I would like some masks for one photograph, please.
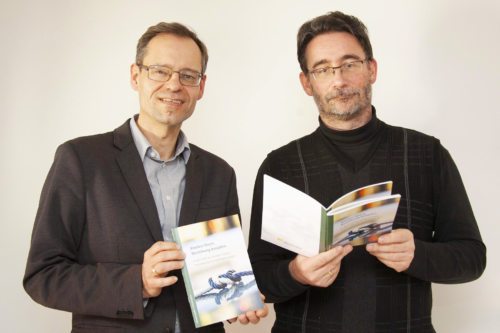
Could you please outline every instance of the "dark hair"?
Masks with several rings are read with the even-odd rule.
[[[318,35],[330,32],[345,32],[349,33],[355,37],[361,45],[366,55],[369,60],[373,59],[373,54],[371,44],[368,36],[368,32],[366,27],[360,20],[353,16],[347,15],[339,11],[334,11],[315,18],[303,24],[298,31],[297,40],[297,54],[301,69],[304,73],[308,73],[307,65],[307,61],[305,58],[305,51],[307,46],[312,39]]]
[[[196,43],[199,48],[201,52],[202,58],[202,74],[204,74],[206,70],[208,61],[208,51],[205,45],[198,37],[196,33],[185,26],[181,24],[176,22],[169,23],[161,22],[157,24],[148,28],[147,30],[140,38],[137,45],[136,56],[136,63],[141,64],[146,54],[147,48],[148,43],[155,37],[160,34],[170,34],[181,37],[185,37],[190,38]]]

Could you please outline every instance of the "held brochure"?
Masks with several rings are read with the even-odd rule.
[[[185,263],[182,273],[195,324],[197,328],[236,317],[248,311],[264,308],[254,277],[240,224],[238,215],[234,215],[174,228],[172,232],[175,242],[180,245],[186,256]]]
[[[276,245],[305,256],[313,256],[335,246],[350,244],[354,246],[376,241],[380,235],[391,231],[393,223],[400,200],[400,194],[391,195],[392,187],[392,181],[369,185],[355,190],[346,194],[335,201],[327,208],[308,195],[268,175],[264,175],[264,189],[261,238]]]

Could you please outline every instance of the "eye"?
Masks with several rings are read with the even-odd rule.
[[[169,72],[167,70],[159,68],[153,68],[152,70],[152,74],[156,76],[159,76],[164,77],[169,76]]]
[[[324,67],[322,68],[318,68],[312,71],[313,75],[317,78],[324,78],[329,76],[329,74],[331,74],[333,69],[330,67]]]
[[[179,72],[179,77],[181,81],[189,85],[195,85],[199,82],[200,74],[196,72],[183,70],[184,71]]]
[[[324,74],[328,72],[330,68],[329,67],[325,67],[323,68],[319,68],[315,70],[316,73],[322,75],[320,74]]]
[[[196,80],[196,76],[192,75],[194,74],[186,73],[180,73],[181,79],[189,81],[194,81]]]

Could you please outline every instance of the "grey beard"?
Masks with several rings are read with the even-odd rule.
[[[360,114],[362,109],[361,105],[357,105],[353,108],[352,108],[346,112],[339,112],[333,107],[332,107],[327,111],[326,111],[322,109],[319,110],[320,114],[327,118],[333,119],[341,121],[347,121],[351,120],[355,118]]]
[[[369,83],[364,89],[364,94],[360,93],[363,88],[359,89],[348,88],[341,90],[337,90],[325,96],[325,103],[318,103],[319,96],[314,96],[319,109],[320,114],[324,117],[336,120],[343,121],[347,121],[351,120],[355,118],[365,109],[371,105],[371,86]],[[333,105],[329,105],[328,103],[331,99],[345,97],[345,96],[356,95],[360,96],[364,96],[360,103],[355,105],[348,110],[341,112]]]

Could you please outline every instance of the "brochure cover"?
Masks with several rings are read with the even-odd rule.
[[[392,188],[392,181],[383,182],[366,186],[350,192],[339,198],[328,207],[324,207],[312,197],[268,175],[264,175],[264,190],[261,239],[262,239],[289,250],[307,256],[313,256],[334,246],[350,244],[354,246],[377,241],[379,235],[390,232],[396,214],[400,199],[400,194],[391,194]]]
[[[182,272],[188,297],[196,328],[233,318],[248,311],[264,308],[254,277],[240,224],[238,215],[234,215],[174,228],[172,232],[174,240],[180,245],[186,256]]]

